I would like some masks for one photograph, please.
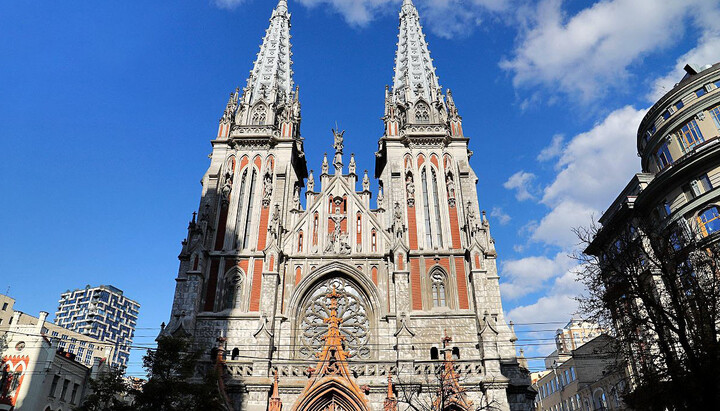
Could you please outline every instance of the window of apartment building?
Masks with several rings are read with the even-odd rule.
[[[8,306],[8,303],[3,303],[2,310],[2,311],[6,311]]]
[[[697,97],[701,97],[708,93],[707,92],[705,88],[706,87],[703,87],[695,91],[695,93]]]
[[[49,394],[50,397],[53,398],[55,397],[55,392],[57,388],[57,385],[59,381],[60,377],[56,375],[53,378]]]
[[[704,174],[698,178],[698,185],[702,190],[703,193],[711,191],[713,188],[712,184],[707,174]]]
[[[711,117],[712,117],[718,130],[720,130],[720,106],[717,106],[710,110]]]
[[[697,145],[704,142],[704,138],[699,128],[696,120],[692,120],[680,129],[680,136],[685,150],[690,150]]]
[[[575,380],[576,380],[575,368],[573,367],[571,367],[570,370],[573,382]]]
[[[717,206],[712,206],[704,211],[697,217],[697,221],[703,235],[707,236],[719,230],[720,230],[720,212]]]
[[[678,101],[675,105],[676,106],[674,106],[676,110],[679,110],[683,108],[684,107],[684,103],[682,101]]]
[[[670,205],[668,201],[665,201],[663,205],[663,210],[664,212],[666,217],[672,214],[672,210]]]
[[[662,117],[665,120],[667,120],[671,115],[670,111],[668,110],[667,110],[663,112]]]
[[[656,157],[658,166],[661,170],[672,164],[673,160],[668,148],[668,144],[664,144],[657,150]]]

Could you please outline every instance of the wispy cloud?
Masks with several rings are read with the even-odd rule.
[[[510,9],[510,5],[516,0],[416,0],[414,1],[421,14],[421,19],[428,29],[436,35],[447,38],[469,34],[482,23],[486,16],[501,13],[507,13]],[[399,12],[403,0],[298,0],[299,3],[311,9],[320,9],[329,10],[342,16],[347,23],[354,26],[363,27],[367,25],[379,16]],[[218,7],[226,9],[234,9],[248,0],[212,0]]]
[[[515,196],[518,201],[522,201],[531,200],[536,198],[535,194],[536,190],[535,184],[536,176],[535,174],[523,171],[519,171],[512,175],[503,185],[503,187],[509,190],[515,190]]]
[[[559,157],[562,152],[564,140],[564,135],[558,134],[553,137],[551,144],[543,149],[537,157],[537,161],[543,162],[551,160]]]
[[[502,208],[498,207],[494,207],[489,215],[494,218],[498,221],[500,225],[504,225],[508,224],[511,220],[511,218],[508,214],[504,212]]]

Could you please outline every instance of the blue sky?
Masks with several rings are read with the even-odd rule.
[[[275,0],[203,0],[96,2],[34,1],[0,3],[0,206],[0,293],[9,289],[20,310],[36,315],[39,310],[54,312],[61,292],[90,284],[114,284],[142,304],[136,342],[138,346],[150,345],[170,310],[181,240],[185,237],[187,224],[200,199],[200,180],[209,163],[207,157],[229,92],[245,83]],[[451,88],[471,142],[481,205],[489,212],[499,253],[505,311],[517,323],[551,322],[543,326],[517,326],[528,357],[540,357],[552,350],[539,344],[552,335],[532,331],[556,328],[576,310],[572,297],[582,291],[574,281],[569,255],[576,245],[571,230],[600,215],[639,167],[634,140],[640,119],[655,100],[681,78],[684,63],[708,64],[720,61],[720,5],[718,0],[608,0],[594,3],[576,0],[416,0],[442,85]],[[399,0],[291,0],[295,81],[301,87],[302,127],[310,168],[319,169],[323,152],[331,150],[331,129],[337,121],[346,132],[346,149],[356,154],[359,169],[373,169],[373,153],[382,128],[384,86],[392,80]],[[130,372],[139,375],[142,350],[134,350]]]

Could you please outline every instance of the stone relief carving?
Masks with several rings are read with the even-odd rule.
[[[327,244],[325,252],[337,254],[348,254],[351,252],[351,248],[349,244],[349,239],[347,234],[342,232],[341,225],[342,221],[347,218],[344,216],[331,216],[330,218],[335,222],[333,232],[328,233],[327,240]]]

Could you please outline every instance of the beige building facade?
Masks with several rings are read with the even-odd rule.
[[[314,171],[308,169],[301,129],[300,92],[293,83],[290,38],[290,16],[286,0],[280,0],[272,13],[269,27],[246,87],[231,94],[214,139],[210,168],[204,177],[201,203],[184,242],[171,317],[162,334],[189,337],[200,350],[223,349],[230,381],[225,386],[236,410],[267,410],[274,374],[278,375],[277,397],[272,400],[291,409],[308,382],[308,370],[314,367],[326,333],[331,293],[340,292],[341,331],[349,358],[347,366],[357,385],[364,388],[366,401],[359,409],[382,410],[388,396],[388,377],[399,387],[423,384],[443,362],[444,337],[454,340],[452,349],[467,399],[475,404],[493,403],[501,410],[530,410],[533,404],[528,372],[518,361],[514,343],[517,338],[504,318],[499,289],[495,247],[488,220],[478,204],[477,177],[470,165],[470,138],[466,135],[451,92],[440,87],[417,10],[411,0],[402,3],[393,87],[385,89],[384,135],[378,140],[375,174],[379,188],[371,191],[371,175],[358,169],[354,155],[344,151],[344,141],[355,136],[336,129],[328,137],[329,153]],[[326,395],[340,395],[331,389]]]
[[[15,411],[69,411],[80,405],[84,396],[88,394],[90,379],[97,377],[100,372],[106,372],[109,368],[107,358],[113,353],[110,348],[105,349],[103,358],[95,356],[90,367],[77,361],[75,355],[62,350],[59,346],[60,339],[49,338],[47,332],[55,327],[46,322],[47,313],[42,313],[32,321],[23,321],[22,313],[15,312],[13,323],[0,339],[0,410]]]
[[[615,364],[615,354],[617,350],[608,336],[601,334],[576,349],[571,351],[563,363],[556,363],[549,369],[541,373],[537,381],[533,382],[533,388],[538,392],[535,402],[536,411],[567,411],[628,410],[621,397],[625,393],[627,381],[623,367]]]

